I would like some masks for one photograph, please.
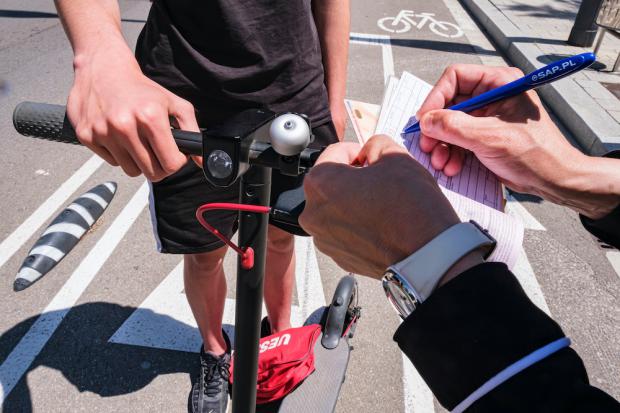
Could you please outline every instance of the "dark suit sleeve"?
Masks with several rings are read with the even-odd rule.
[[[407,355],[443,406],[452,409],[489,379],[516,361],[536,350],[564,336],[560,326],[531,302],[514,276],[503,263],[485,263],[468,270],[440,288],[405,320],[396,332],[394,338],[403,352]],[[470,407],[469,412],[620,412],[620,404],[607,394],[589,384],[587,374],[580,358],[574,350],[565,348],[528,368],[499,386]]]
[[[614,211],[607,216],[601,219],[593,220],[580,214],[580,218],[585,228],[592,234],[602,241],[620,250],[620,204]],[[620,159],[620,149],[606,154],[605,157]]]

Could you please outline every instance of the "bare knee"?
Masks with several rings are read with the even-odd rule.
[[[293,250],[294,246],[294,239],[293,235],[285,231],[274,226],[270,225],[268,231],[268,246],[269,250],[279,253],[287,253]]]
[[[223,247],[216,250],[203,253],[191,254],[184,254],[184,265],[186,274],[192,276],[208,276],[217,273],[221,270],[224,256],[227,248]]]

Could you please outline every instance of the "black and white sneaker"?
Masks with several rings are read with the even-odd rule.
[[[226,353],[218,357],[205,352],[203,346],[201,346],[200,359],[201,367],[200,372],[200,376],[193,386],[191,396],[191,413],[225,413],[227,408],[228,398],[229,374],[229,370],[231,359],[231,349],[230,342],[225,332],[223,332],[227,347]]]

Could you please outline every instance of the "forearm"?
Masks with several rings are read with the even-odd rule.
[[[97,52],[103,52],[119,47],[130,51],[123,37],[120,22],[120,10],[117,0],[55,0],[55,4],[61,19],[65,31],[73,49],[76,63],[88,59],[88,57]],[[114,45],[113,48],[103,46]]]
[[[585,228],[596,237],[608,244],[620,249],[620,202],[618,202],[616,208],[608,214],[602,217],[589,217],[582,214],[580,218]],[[620,150],[606,154],[605,157],[612,158],[604,160],[603,168],[613,168],[607,171],[607,176],[601,178],[600,185],[604,188],[608,187],[612,193],[618,189],[617,186],[620,181],[618,174],[620,174]],[[614,203],[612,198],[612,205]],[[604,171],[599,172],[604,173]]]
[[[406,319],[395,334],[395,339],[404,353],[409,357],[442,405],[450,410],[503,369],[544,346],[565,336],[559,326],[529,300],[516,279],[503,264],[489,263],[472,268],[441,287]],[[472,405],[471,412],[520,411],[585,411],[618,411],[620,407],[612,398],[590,385],[582,362],[573,350],[565,348],[527,368],[496,388]]]
[[[342,104],[346,91],[346,84],[348,57],[350,21],[350,0],[313,0],[312,5],[314,18],[321,46],[325,73],[325,80],[330,104]]]
[[[555,191],[558,195],[557,203],[563,204],[592,219],[598,219],[607,215],[620,205],[620,159],[614,159],[588,156],[584,156],[573,162],[568,162],[566,176],[559,182]]]

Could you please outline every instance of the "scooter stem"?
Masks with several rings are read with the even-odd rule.
[[[243,268],[240,257],[238,258],[235,323],[234,354],[235,358],[233,376],[232,413],[255,413],[258,355],[258,346],[260,337],[260,324],[262,312],[263,286],[265,263],[268,215],[248,212],[240,212],[239,219],[239,245],[243,248],[250,247],[255,251],[253,268],[248,270]],[[268,206],[270,201],[271,179],[271,168],[255,166],[241,177],[240,198],[242,204]]]

